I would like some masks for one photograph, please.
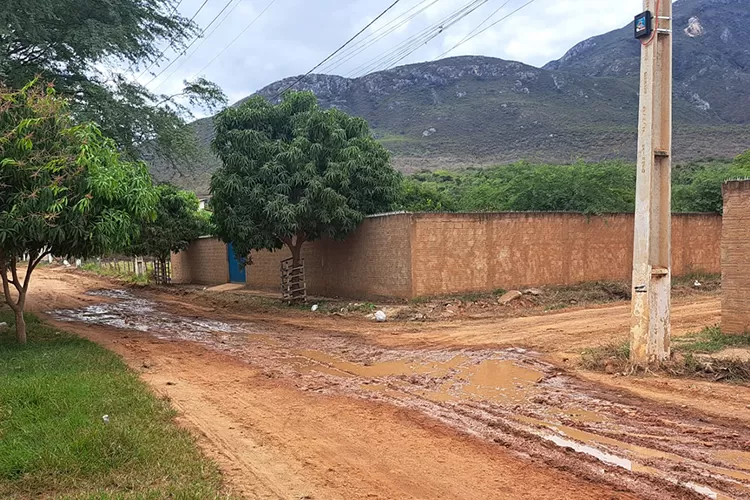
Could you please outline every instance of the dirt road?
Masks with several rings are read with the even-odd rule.
[[[196,430],[203,448],[222,465],[230,488],[250,498],[717,498],[750,498],[750,392],[747,388],[653,378],[636,379],[577,374],[559,363],[564,353],[623,337],[628,325],[626,304],[532,317],[442,324],[374,324],[327,317],[246,313],[196,304],[190,298],[152,292],[122,291],[99,279],[47,268],[39,273],[31,293],[31,306],[62,327],[76,331],[121,354],[159,392],[172,400],[185,424]],[[677,305],[674,316],[677,331],[685,332],[718,322],[719,306],[715,298]]]

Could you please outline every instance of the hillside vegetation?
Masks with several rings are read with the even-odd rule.
[[[607,161],[598,163],[577,163],[569,165],[541,165],[524,162],[485,169],[469,169],[457,172],[442,171],[418,173],[406,178],[403,189],[401,208],[410,211],[482,212],[487,211],[567,211],[593,214],[613,212],[633,212],[635,205],[635,166],[624,162]],[[673,170],[673,211],[678,212],[722,212],[722,182],[728,179],[750,177],[750,151],[731,161],[694,162]]]

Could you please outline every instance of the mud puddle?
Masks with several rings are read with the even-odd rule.
[[[124,291],[91,292],[108,302],[79,309],[54,311],[53,316],[61,321],[82,322],[141,332],[159,339],[190,341],[236,356],[263,370],[269,376],[289,379],[301,390],[376,400],[418,410],[462,431],[503,446],[516,453],[600,481],[604,481],[653,498],[750,498],[750,431],[744,426],[714,421],[706,417],[683,414],[679,408],[658,406],[629,396],[613,394],[563,373],[533,352],[524,349],[478,350],[385,349],[341,333],[277,328],[244,322],[226,322],[189,317],[161,309],[159,304]]]

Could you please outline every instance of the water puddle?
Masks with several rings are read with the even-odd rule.
[[[247,329],[240,326],[218,321],[186,317],[158,310],[154,301],[136,297],[124,290],[89,291],[88,295],[101,297],[115,300],[107,303],[90,305],[79,309],[70,309],[53,311],[52,316],[57,320],[69,322],[79,322],[152,333],[155,337],[164,340],[175,338],[180,340],[203,341],[211,339],[217,334],[227,334],[248,333]]]
[[[750,471],[750,452],[734,450],[718,450],[710,454],[715,457],[732,465],[741,469]]]
[[[506,359],[486,359],[478,361],[464,354],[454,356],[444,361],[429,361],[410,359],[405,359],[378,361],[367,361],[361,364],[342,360],[321,351],[303,350],[296,353],[294,360],[304,372],[315,371],[339,376],[358,377],[368,379],[397,379],[415,381],[415,385],[421,385],[416,391],[425,398],[438,402],[444,402],[472,400],[501,403],[520,402],[527,400],[534,386],[544,378],[544,372],[535,369],[519,366],[515,361]],[[502,356],[508,352],[498,351],[497,355]]]
[[[706,450],[699,438],[672,431],[681,426],[703,426],[672,415],[659,426],[650,421],[638,421],[638,407],[600,399],[587,393],[576,380],[559,373],[555,367],[540,360],[536,354],[519,348],[491,350],[387,350],[328,332],[279,333],[276,329],[263,331],[250,323],[215,321],[160,310],[157,303],[122,290],[90,292],[107,302],[82,308],[54,311],[52,316],[61,321],[80,322],[143,332],[162,340],[184,340],[198,342],[217,350],[228,351],[266,370],[280,372],[306,390],[337,391],[364,398],[386,399],[392,403],[419,410],[477,434],[516,430],[528,440],[543,440],[561,449],[570,449],[616,468],[662,479],[713,499],[729,498],[721,489],[750,493],[750,452],[720,449]],[[507,425],[496,430],[488,421],[502,421]],[[709,479],[710,487],[701,483]],[[671,450],[661,451],[647,446]]]

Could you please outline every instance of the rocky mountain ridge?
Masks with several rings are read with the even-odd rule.
[[[408,65],[354,79],[331,75],[310,75],[296,88],[313,91],[324,107],[334,106],[368,120],[377,138],[392,152],[395,166],[405,171],[493,164],[519,160],[563,162],[612,158],[633,159],[635,154],[640,46],[629,26],[585,41],[570,49],[561,59],[538,68],[518,62],[479,56],[454,57],[433,62]],[[740,7],[748,0],[679,0],[675,5],[675,156],[678,161],[709,157],[728,157],[750,148],[750,9]],[[200,157],[176,166],[153,158],[152,165],[155,177],[203,192],[218,162],[207,149],[214,131],[210,117],[193,124],[205,152]],[[258,93],[270,99],[295,80],[289,77],[261,89]]]

